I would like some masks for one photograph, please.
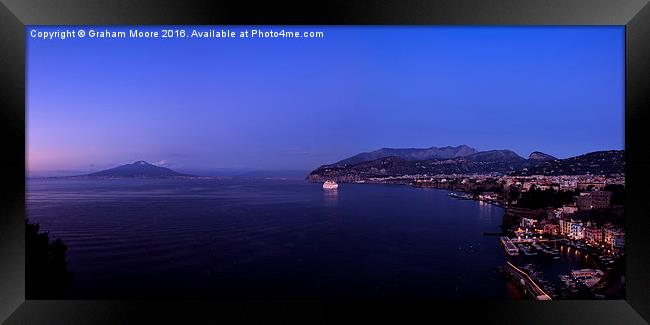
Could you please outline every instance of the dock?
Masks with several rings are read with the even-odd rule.
[[[519,250],[513,243],[510,238],[503,236],[499,238],[506,251],[509,255],[514,256],[519,254]]]
[[[546,293],[528,274],[514,265],[510,262],[507,262],[504,270],[514,278],[520,285],[524,286],[527,293],[533,296],[537,300],[552,300],[551,296]]]

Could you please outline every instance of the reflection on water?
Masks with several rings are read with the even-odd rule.
[[[274,299],[369,298],[496,299],[507,298],[506,283],[496,272],[496,267],[505,263],[505,256],[496,236],[484,236],[485,232],[498,231],[503,210],[496,206],[478,207],[477,201],[451,199],[447,191],[435,189],[424,190],[408,186],[375,184],[346,184],[337,190],[324,190],[320,184],[297,180],[222,179],[217,180],[137,179],[103,180],[48,180],[29,180],[26,215],[69,246],[68,267],[76,275],[66,298],[72,299],[161,298],[263,298]]]
[[[328,206],[336,206],[338,203],[338,190],[336,189],[331,189],[327,190],[323,190],[324,194],[323,195],[325,204]]]
[[[484,220],[490,220],[492,217],[492,211],[493,205],[482,201],[477,201],[479,202],[478,206],[479,210],[479,219]]]

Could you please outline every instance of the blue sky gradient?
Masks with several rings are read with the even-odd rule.
[[[424,147],[467,144],[479,150],[510,149],[523,156],[537,150],[563,158],[598,150],[624,149],[624,27],[314,27],[290,29],[325,32],[323,39],[89,39],[44,40],[28,37],[31,29],[54,31],[65,27],[27,27],[27,167],[33,171],[62,170],[95,170],[144,159],[178,169],[223,168],[279,169],[310,169],[362,152],[385,147]],[[129,30],[129,26],[108,28],[112,30]],[[228,27],[236,32],[247,27]]]

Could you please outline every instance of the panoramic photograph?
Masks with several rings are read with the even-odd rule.
[[[26,26],[26,299],[443,299],[532,300],[625,299],[624,30],[623,26],[547,27],[277,26]]]

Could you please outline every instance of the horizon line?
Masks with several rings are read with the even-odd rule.
[[[114,166],[112,167],[100,167],[95,170],[109,169],[142,161],[154,166],[166,168],[174,168],[180,170],[217,170],[221,169],[226,170],[246,170],[258,172],[261,171],[283,171],[287,172],[291,171],[295,172],[307,170],[311,170],[315,167],[293,168],[254,167],[244,166],[216,166],[178,167],[159,165],[149,162],[144,159],[139,159],[124,163],[119,163],[103,164]],[[529,159],[510,149],[498,149],[480,150],[468,145],[462,144],[454,146],[450,145],[437,147],[438,146],[424,147],[409,147],[405,148],[395,147],[384,147],[369,151],[364,151],[342,159],[343,160],[362,154],[384,149],[415,149],[446,148],[450,147],[452,148],[464,146],[468,147],[477,151],[477,153],[483,152],[507,150],[512,152],[525,159]],[[92,170],[86,168],[82,168],[60,169],[31,169],[26,166],[25,171],[35,173],[57,172],[61,173],[70,172],[88,172]],[[606,151],[623,151],[626,149],[609,149],[590,151],[581,154],[565,157],[558,157],[550,155],[558,159],[567,159],[595,152]],[[533,150],[528,155],[537,152],[547,154],[545,151]],[[318,166],[332,164],[330,163],[324,163]],[[91,164],[96,165],[97,163]]]

